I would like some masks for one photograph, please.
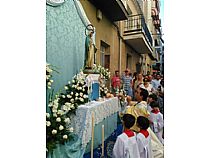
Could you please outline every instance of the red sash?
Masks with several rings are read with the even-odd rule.
[[[124,133],[129,137],[130,137],[134,136],[134,132],[132,130],[126,129],[128,130],[124,130]]]
[[[141,129],[139,132],[140,133],[142,133],[145,137],[146,139],[149,135],[149,132],[146,130]]]

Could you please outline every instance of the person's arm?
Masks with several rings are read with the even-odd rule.
[[[132,78],[130,82],[131,88],[133,88],[134,82],[133,84],[133,80]]]

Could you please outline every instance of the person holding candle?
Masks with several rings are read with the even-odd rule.
[[[122,120],[123,120],[124,132],[120,135],[118,136],[113,149],[113,158],[140,158],[140,156],[137,143],[136,136],[135,132],[129,129],[135,124],[135,117],[130,114],[124,114]]]

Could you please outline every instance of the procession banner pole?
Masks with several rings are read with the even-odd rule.
[[[94,113],[92,113],[92,134],[91,132],[92,136],[91,147],[91,158],[93,158],[93,154],[94,142]]]

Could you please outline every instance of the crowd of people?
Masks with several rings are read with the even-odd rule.
[[[126,95],[126,105],[120,113],[121,118],[123,126],[123,130],[122,134],[118,136],[114,146],[113,153],[113,157],[118,158],[154,158],[158,151],[163,156],[164,133],[163,135],[164,125],[163,115],[164,113],[164,81],[163,76],[159,72],[151,74],[144,75],[140,73],[134,73],[130,73],[129,69],[126,69],[123,75],[119,76],[119,71],[115,71],[115,76],[111,79],[112,91],[116,95],[122,88]]]

